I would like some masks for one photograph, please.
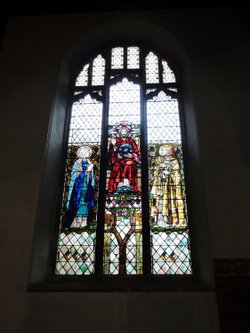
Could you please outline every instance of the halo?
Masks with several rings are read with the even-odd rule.
[[[164,144],[160,146],[159,151],[159,153],[162,157],[163,155],[163,151],[162,151],[164,147],[170,148],[171,150],[171,155],[173,156],[175,152],[174,146],[171,144]]]
[[[125,128],[127,129],[129,133],[128,135],[130,136],[132,134],[136,134],[138,131],[138,129],[134,128],[133,124],[131,122],[124,120],[123,120],[118,123],[116,123],[110,131],[110,134],[118,134],[118,131],[123,128]]]
[[[84,157],[90,157],[92,153],[92,151],[91,147],[87,146],[88,145],[84,145],[80,147],[79,147],[76,153],[76,156],[77,154],[78,158],[82,158],[81,154],[82,156],[82,152],[83,154],[85,151]]]

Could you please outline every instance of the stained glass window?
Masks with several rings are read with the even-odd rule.
[[[57,274],[93,274],[94,270],[97,208],[99,169],[101,134],[102,108],[102,104],[86,94],[85,98],[79,100],[73,103],[70,123],[67,158],[66,164],[64,190],[61,217],[61,226],[58,244],[58,257],[56,270]]]
[[[187,210],[185,196],[185,186],[183,168],[183,162],[178,104],[177,99],[172,98],[161,91],[158,95],[147,101],[148,146],[149,168],[150,215],[151,232],[152,262],[152,270],[153,274],[186,274],[191,272],[190,261],[190,252],[187,246],[188,242],[187,219]]]
[[[108,134],[109,138],[108,153],[107,184],[106,207],[104,239],[104,274],[142,274],[142,232],[141,209],[141,194],[140,149],[140,85],[130,82],[125,78],[120,82],[110,87],[110,98],[108,122]]]
[[[83,64],[76,78],[68,127],[67,154],[64,176],[64,189],[61,199],[61,209],[57,247],[56,275],[88,275],[92,276],[96,274],[96,263],[99,262],[103,276],[126,276],[143,275],[146,271],[153,275],[192,275],[189,224],[184,167],[183,138],[180,119],[179,98],[174,71],[167,61],[151,50],[137,46],[119,46],[107,49],[92,58],[90,62]],[[144,251],[145,247],[151,251]],[[99,241],[102,246],[100,251]]]

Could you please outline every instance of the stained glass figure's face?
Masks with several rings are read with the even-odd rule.
[[[159,152],[160,156],[172,156],[173,149],[171,145],[162,145],[159,150]]]
[[[84,146],[80,147],[77,151],[77,154],[78,158],[89,158],[91,156],[92,152],[91,148],[88,146]]]
[[[125,127],[121,127],[123,128],[119,129],[119,132],[120,136],[124,138],[128,137],[129,133],[129,130]]]

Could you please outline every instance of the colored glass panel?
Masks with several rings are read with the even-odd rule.
[[[73,104],[70,125],[68,144],[68,151],[66,164],[64,188],[59,234],[58,249],[56,269],[56,273],[61,275],[84,274],[94,274],[95,248],[97,209],[99,168],[102,112],[102,103],[98,102],[87,95],[85,98]]]
[[[106,179],[106,196],[100,200],[105,200],[105,208],[103,262],[103,274],[108,275],[139,275],[143,273],[142,195],[149,195],[149,209],[151,264],[151,274],[156,275],[177,275],[192,274],[187,210],[181,133],[178,100],[159,90],[159,74],[162,79],[162,84],[173,83],[166,90],[176,92],[175,75],[164,59],[159,69],[159,59],[153,52],[149,52],[145,58],[146,86],[140,71],[131,71],[131,69],[139,69],[142,62],[139,47],[131,46],[126,49],[119,47],[111,49],[111,59],[105,59],[100,55],[93,59],[91,69],[87,63],[78,76],[75,84],[78,88],[74,93],[74,99],[79,95],[79,101],[73,103],[70,118],[66,167],[60,222],[56,268],[56,275],[95,275],[95,256],[97,216],[97,208],[100,172],[100,155],[102,140],[107,140],[107,161],[105,173]],[[149,193],[141,193],[142,176],[141,172],[141,147],[148,147]],[[105,136],[101,137],[102,117],[108,128]],[[141,142],[141,132],[147,126],[147,142]],[[124,49],[127,53],[127,71],[129,80],[126,76],[124,66]],[[107,111],[103,114],[102,98],[106,103]],[[141,123],[141,118],[146,112],[147,123]],[[91,94],[81,98],[85,90]],[[146,105],[141,101],[141,97],[147,99]],[[104,87],[88,87],[90,81],[92,86],[102,86]],[[106,69],[106,63],[112,66]],[[104,78],[108,83],[104,86]],[[123,69],[120,75],[118,69]],[[105,76],[108,69],[109,76]]]
[[[142,274],[142,231],[141,208],[141,174],[140,165],[141,161],[140,142],[140,86],[131,82],[124,78],[122,81],[110,87],[110,99],[108,123],[108,168],[107,172],[105,226],[104,231],[104,263],[103,270],[104,274],[116,275],[115,274],[123,275]]]
[[[172,99],[161,91],[157,96],[147,102],[148,140],[149,174],[150,214],[152,274],[191,274],[191,263],[189,243],[187,213],[185,187],[183,167],[183,159],[180,130],[178,103],[176,99]]]

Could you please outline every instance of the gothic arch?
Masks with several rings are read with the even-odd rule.
[[[193,282],[202,283],[207,286],[213,285],[213,281],[208,234],[204,204],[202,198],[204,191],[202,187],[202,172],[199,159],[198,133],[196,126],[195,115],[191,95],[191,82],[190,78],[187,53],[179,41],[167,31],[152,23],[135,19],[123,18],[104,22],[98,26],[90,28],[89,31],[83,31],[79,33],[70,49],[64,57],[58,77],[58,86],[54,101],[49,127],[45,154],[44,171],[41,187],[40,198],[37,211],[37,217],[33,248],[30,284],[31,288],[49,279],[53,273],[51,269],[51,259],[52,243],[56,236],[55,216],[58,209],[58,190],[62,181],[62,173],[57,170],[62,170],[63,152],[65,137],[64,131],[67,120],[68,102],[74,79],[84,58],[87,59],[96,51],[108,45],[129,41],[140,45],[145,43],[158,51],[171,62],[180,83],[179,90],[182,96],[180,107],[184,118],[184,128],[187,172],[192,204],[192,226],[194,255],[194,275]]]

